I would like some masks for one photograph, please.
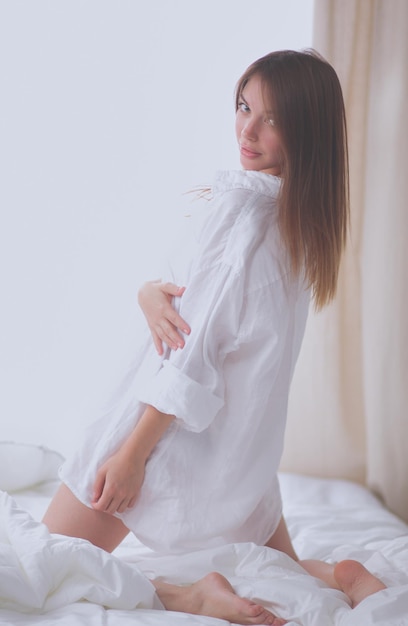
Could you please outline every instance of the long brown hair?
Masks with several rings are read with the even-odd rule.
[[[279,200],[279,224],[282,238],[288,250],[292,272],[296,274],[304,270],[308,284],[311,288],[316,309],[320,309],[335,296],[340,260],[347,238],[349,215],[349,195],[347,138],[344,102],[338,77],[332,66],[313,50],[299,52],[286,50],[271,53],[254,62],[245,72],[238,82],[236,89],[236,109],[243,89],[253,75],[261,77],[265,100],[273,112],[274,123],[280,135],[283,153],[281,194]]]

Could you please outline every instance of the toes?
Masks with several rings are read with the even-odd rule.
[[[287,622],[287,621],[274,615],[257,604],[257,608],[259,609],[259,613],[251,618],[249,618],[249,623],[255,625],[278,626],[284,626]]]
[[[257,620],[256,624],[260,625],[259,626],[263,625],[268,626],[283,626],[288,623],[287,622],[286,620],[272,616],[268,616],[266,617],[258,622]]]
[[[275,617],[269,622],[265,622],[270,626],[283,626],[288,623],[287,622],[287,621],[281,618]]]

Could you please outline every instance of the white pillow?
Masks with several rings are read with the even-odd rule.
[[[29,488],[43,482],[58,479],[58,469],[64,460],[63,456],[57,452],[41,446],[0,441],[0,490],[11,492]]]

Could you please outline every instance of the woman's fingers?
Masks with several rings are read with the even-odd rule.
[[[98,503],[103,493],[105,482],[105,474],[101,472],[98,472],[96,476],[96,477],[93,490],[92,505]]]
[[[189,334],[191,330],[189,326],[186,321],[182,318],[172,306],[170,301],[168,301],[168,305],[164,312],[166,318],[174,327],[187,334]],[[167,294],[168,296],[181,297],[184,293],[186,288],[183,286],[178,286],[172,283],[163,283],[160,287],[164,294]]]
[[[128,508],[134,508],[132,507],[136,504],[137,496],[135,496],[129,501],[127,509]]]
[[[137,499],[137,495],[131,498],[127,497],[123,499],[119,497],[113,497],[110,501],[106,509],[103,511],[110,514],[120,513],[124,513],[128,509],[132,508],[135,504]]]
[[[179,286],[170,282],[165,282],[167,283],[161,283],[160,287],[163,292],[168,295],[179,297],[183,294],[185,290],[185,286]]]
[[[98,472],[95,480],[92,506],[96,510],[108,513],[114,513],[120,505],[123,499],[120,495],[116,494],[115,490],[108,479],[105,467],[102,467]]]
[[[157,332],[152,329],[151,330],[152,336],[154,344],[154,345],[159,356],[162,356],[164,352],[163,347],[162,341]]]
[[[123,512],[127,507],[129,500],[128,498],[124,498],[121,496],[114,493],[111,493],[106,489],[99,501],[92,507],[98,510],[112,515],[117,512]]]
[[[154,328],[151,328],[151,331],[155,347],[159,355],[163,355],[163,342],[169,347],[174,350],[181,349],[184,347],[185,343],[184,339],[170,322],[164,319]]]
[[[170,282],[162,283],[159,281],[147,281],[140,289],[138,293],[138,300],[146,319],[152,334],[154,345],[159,355],[163,355],[163,343],[174,350],[183,348],[185,344],[183,334],[190,334],[190,327],[174,308],[173,297],[181,297],[184,293],[185,287],[176,285]]]
[[[167,345],[173,349],[181,348],[184,347],[184,338],[180,335],[172,324],[165,319],[161,323],[158,330],[161,340],[165,342]]]
[[[115,512],[122,513],[128,508],[129,504],[128,500],[123,500]]]
[[[137,497],[133,497],[135,498],[128,499],[128,498],[123,500],[120,504],[113,512],[114,513],[123,513],[128,509],[132,508],[135,505]]]
[[[191,330],[187,323],[178,313],[173,307],[169,301],[165,311],[166,318],[173,326],[177,328],[184,333],[189,334]],[[178,289],[181,290],[179,296],[183,295],[185,290],[185,286]]]
[[[168,313],[167,318],[169,322],[173,325],[173,327],[178,329],[182,332],[186,334],[190,334],[191,330],[189,326],[183,318],[172,308],[171,309]]]

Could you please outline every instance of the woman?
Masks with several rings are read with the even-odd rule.
[[[148,340],[128,376],[116,405],[91,427],[77,454],[61,468],[62,485],[43,520],[52,532],[82,537],[107,550],[113,550],[130,530],[146,545],[163,555],[248,540],[280,550],[297,559],[283,517],[277,474],[283,444],[289,387],[304,331],[310,298],[318,310],[333,298],[348,225],[348,188],[346,128],[342,92],[334,69],[314,52],[281,51],[267,55],[250,66],[238,82],[236,94],[236,131],[243,171],[222,172],[217,175],[203,225],[197,237],[190,236],[183,261],[168,277],[173,283],[187,285],[180,302],[181,328],[187,319],[193,330],[182,340],[183,350],[160,350],[161,337],[149,312],[163,289],[161,283],[147,285],[141,297],[145,310],[159,355]],[[338,587],[332,568],[322,570],[317,563],[305,563],[306,568]],[[265,619],[260,606],[256,616],[241,615],[241,623],[264,623],[242,620]]]

